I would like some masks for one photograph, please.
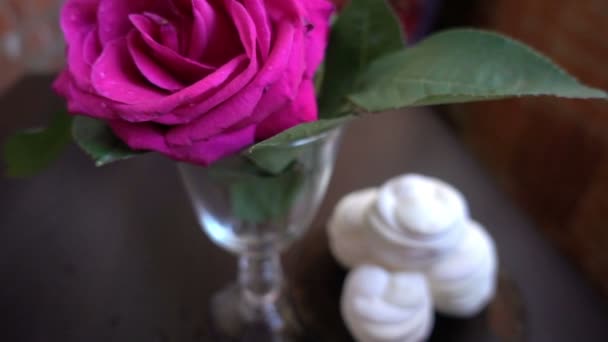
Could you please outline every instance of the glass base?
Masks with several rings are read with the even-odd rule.
[[[279,342],[304,341],[308,340],[304,334],[304,330],[297,318],[296,312],[287,297],[283,295],[272,301],[264,303],[249,303],[243,296],[239,286],[231,286],[216,294],[212,299],[210,305],[212,324],[211,330],[215,341],[249,341],[260,341]]]

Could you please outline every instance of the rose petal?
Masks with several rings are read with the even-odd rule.
[[[272,22],[278,22],[287,20],[294,22],[301,22],[301,18],[305,10],[300,3],[308,1],[296,0],[271,0],[265,2],[267,9],[268,14]]]
[[[293,100],[297,95],[306,70],[306,63],[307,47],[305,44],[304,32],[300,31],[295,32],[293,48],[289,58],[289,62],[286,71],[283,75],[283,79],[287,82],[291,92],[287,95]]]
[[[85,59],[83,54],[85,50],[85,44],[87,33],[82,33],[78,38],[71,41],[68,46],[67,53],[67,67],[72,75],[74,80],[78,85],[80,87],[85,89],[90,87],[90,78],[91,66]]]
[[[110,121],[109,124],[114,133],[131,148],[135,150],[150,150],[160,152],[174,159],[187,162],[203,165],[207,165],[221,158],[235,153],[254,142],[255,127],[251,126],[238,130],[230,132],[226,132],[219,136],[203,141],[198,142],[193,145],[174,148],[167,145],[164,136],[164,130],[159,126],[149,123],[130,123],[122,121]]]
[[[54,81],[52,85],[53,90],[59,95],[63,97],[67,97],[68,95],[68,89],[71,83],[69,72],[67,70],[63,70],[65,71],[60,72],[56,79]]]
[[[157,42],[162,45],[178,53],[179,53],[179,38],[177,30],[173,24],[166,19],[158,15],[149,12],[145,12],[144,15],[151,20],[157,25],[157,34],[158,32]]]
[[[187,125],[175,127],[168,132],[167,137],[168,143],[173,146],[186,146],[194,144],[197,141],[205,140],[212,136],[219,134],[228,129],[250,115],[262,93],[263,88],[249,88],[245,91],[239,93],[217,107],[208,112],[204,113],[201,117],[191,122]]]
[[[306,20],[308,21],[307,36],[307,41],[306,43],[308,55],[307,62],[307,76],[311,78],[313,77],[318,67],[321,63],[325,55],[325,51],[328,41],[330,28],[329,23],[331,16],[335,9],[333,4],[325,0],[309,0],[304,1],[304,5],[307,9],[308,14]]]
[[[101,119],[114,119],[117,117],[113,111],[108,100],[93,94],[88,93],[77,88],[69,72],[63,71],[58,77],[53,84],[53,89],[60,95],[66,98],[69,112],[73,114],[80,114]]]
[[[271,86],[268,87],[266,91],[263,92],[260,99],[252,111],[251,115],[232,127],[235,128],[244,127],[250,125],[254,125],[259,123],[273,113],[279,110],[287,105],[291,98],[292,88],[291,90],[290,83],[285,79],[276,82]]]
[[[96,12],[99,0],[71,0],[64,5],[61,11],[61,26],[67,42],[79,39],[83,33],[87,33],[94,29],[97,22],[96,17]]]
[[[126,36],[133,26],[128,17],[132,14],[138,14],[146,12],[163,13],[171,13],[170,1],[162,0],[99,0],[99,4],[97,10],[97,19],[100,41],[103,46],[115,39]]]
[[[229,11],[239,34],[240,40],[247,54],[250,58],[256,54],[256,45],[257,31],[254,23],[247,11],[240,3],[234,0],[229,0]]]
[[[166,95],[158,90],[147,86],[139,74],[129,55],[126,38],[119,38],[107,44],[102,54],[93,66],[91,80],[93,86],[98,93],[103,96],[114,101],[130,104],[137,103],[144,101],[157,101]]]
[[[177,145],[189,145],[196,141],[213,136],[226,129],[231,127],[248,118],[259,101],[265,88],[278,80],[287,67],[294,38],[294,28],[289,22],[282,22],[278,28],[278,33],[275,45],[267,62],[258,73],[253,81],[242,90],[219,106],[206,113],[199,117],[186,126],[177,127],[171,130],[167,136],[169,143]]]
[[[82,115],[103,120],[111,120],[119,118],[112,106],[114,103],[107,99],[83,91],[77,88],[72,85],[69,89],[68,104],[67,108],[69,113]]]
[[[167,0],[169,3],[172,12],[178,17],[184,18],[189,17],[192,12],[193,2],[195,0]]]
[[[237,57],[222,67],[216,72],[202,80],[198,83],[182,90],[163,101],[163,105],[175,106],[173,112],[174,116],[178,122],[189,122],[223,102],[241,90],[253,77],[258,69],[257,57],[255,58],[246,66],[247,57],[243,55]]]
[[[193,0],[193,18],[190,48],[188,52],[188,56],[193,59],[213,65],[220,65],[240,54],[244,52],[242,45],[240,43],[238,34],[234,25],[233,21],[229,19],[225,8],[216,5],[206,0]]]
[[[224,83],[221,86],[209,83],[209,77],[202,81],[198,85],[192,86],[181,91],[177,97],[177,101],[179,101],[179,97],[183,95],[190,99],[181,103],[176,103],[179,107],[174,110],[169,116],[159,118],[163,123],[170,122],[182,123],[186,122],[190,122],[203,115],[213,108],[221,104],[244,88],[253,78],[258,70],[258,63],[255,57],[243,70],[242,66],[247,61],[247,57],[243,55],[236,58],[234,61],[240,64],[235,63],[224,66],[230,69],[234,66],[234,70],[231,70],[231,74],[225,76],[219,75]],[[197,92],[196,89],[205,89],[205,92]]]
[[[80,87],[85,88],[91,87],[89,78],[91,69],[90,64],[86,62],[85,54],[92,51],[86,47],[90,44],[90,35],[95,29],[95,21],[96,1],[77,0],[71,1],[64,6],[62,10],[61,25],[65,35],[68,44],[67,53],[67,64],[73,79]]]
[[[193,18],[191,38],[187,54],[191,59],[200,60],[211,36],[209,28],[215,25],[216,17],[214,9],[209,4],[207,1],[193,1]]]
[[[224,157],[237,153],[255,142],[255,126],[249,126],[238,130],[223,133],[207,140],[198,141],[191,146],[185,147],[179,147],[172,150],[171,154],[179,160],[206,166]]]
[[[245,67],[248,60],[247,56],[242,55],[237,57],[210,75],[200,81],[177,92],[156,101],[148,101],[135,104],[118,104],[116,109],[129,116],[128,121],[150,121],[170,125],[186,123],[191,121],[231,96],[251,80],[257,70],[257,64],[251,64]]]
[[[87,35],[83,43],[83,58],[86,63],[90,65],[94,64],[94,63],[101,53],[101,47],[99,43],[97,29],[92,29]]]
[[[153,56],[158,60],[161,65],[172,73],[174,77],[179,79],[184,83],[189,84],[197,81],[208,75],[212,71],[216,69],[213,66],[205,65],[180,55],[175,51],[156,42],[153,37],[158,28],[152,20],[146,16],[135,14],[130,16],[132,22],[142,38],[150,48]]]
[[[259,50],[262,55],[262,60],[265,60],[267,58],[270,51],[271,41],[272,37],[270,28],[270,24],[266,13],[266,9],[262,0],[244,0],[243,3],[245,7],[252,19],[257,30],[257,41],[259,46]]]
[[[300,85],[303,79],[305,68],[305,61],[306,53],[303,47],[304,33],[297,30],[294,34],[294,39],[285,71],[281,73],[280,78],[265,89],[264,93],[250,117],[240,123],[239,126],[243,126],[258,123],[263,120],[269,115],[284,107],[287,102],[295,99],[300,90]]]
[[[132,149],[137,150],[150,150],[160,152],[166,154],[170,154],[170,150],[165,142],[164,135],[164,131],[161,126],[150,123],[132,123],[119,120],[108,121],[108,124],[116,136],[120,138],[124,142]]]
[[[134,62],[141,73],[147,80],[156,86],[169,91],[176,91],[184,88],[184,84],[178,80],[168,71],[159,65],[156,61],[152,59],[147,51],[147,45],[144,44],[139,36],[135,32],[131,32],[128,37],[128,46],[130,54]]]
[[[273,136],[285,130],[302,123],[311,122],[317,120],[317,107],[314,83],[310,80],[306,80],[302,82],[300,91],[297,98],[282,110],[280,110],[272,114],[257,126],[256,141],[260,141]]]

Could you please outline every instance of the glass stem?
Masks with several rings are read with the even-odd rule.
[[[280,256],[275,250],[264,254],[245,254],[240,256],[239,263],[239,283],[243,299],[246,305],[252,309],[264,311],[274,307],[280,295],[283,281],[283,277]]]

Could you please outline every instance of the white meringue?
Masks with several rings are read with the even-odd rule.
[[[439,180],[423,176],[411,174],[394,178],[377,189],[365,189],[349,194],[339,202],[328,224],[330,246],[334,255],[344,267],[351,268],[365,264],[372,264],[380,267],[361,266],[348,280],[359,285],[346,285],[345,290],[353,288],[349,294],[343,293],[343,314],[353,334],[363,341],[392,341],[391,337],[404,335],[405,326],[418,324],[415,320],[420,318],[390,305],[390,295],[384,295],[379,299],[371,300],[373,294],[389,292],[387,282],[394,277],[387,272],[416,272],[425,277],[437,311],[444,314],[464,318],[476,315],[489,303],[496,291],[498,262],[494,242],[484,228],[469,218],[468,206],[462,194],[451,186]],[[405,316],[410,323],[400,325],[388,324],[397,321],[406,322]],[[413,273],[404,273],[410,277],[404,284],[412,281]]]
[[[368,230],[365,217],[366,213],[376,200],[377,194],[377,190],[372,188],[360,190],[349,194],[339,201],[331,217],[328,222],[328,232],[330,248],[336,259],[346,268],[351,268],[361,263],[368,262],[369,258],[368,243]]]
[[[341,300],[342,315],[351,332],[358,342],[408,342],[421,341],[429,337],[433,324],[433,313],[431,296],[424,277],[417,273],[390,273],[377,266],[362,265],[352,271],[347,278],[344,287]]]
[[[436,179],[419,175],[410,174],[391,179],[379,189],[375,204],[368,212],[366,217],[370,231],[370,239],[367,244],[374,246],[370,250],[370,259],[374,262],[392,270],[421,270],[446,253],[454,249],[461,239],[468,214],[468,207],[463,195],[450,185]]]
[[[492,239],[478,223],[469,221],[465,229],[464,238],[457,248],[433,264],[426,272],[433,296],[436,310],[444,314],[465,318],[474,316],[484,309],[495,293],[497,274],[497,261],[496,250]]]

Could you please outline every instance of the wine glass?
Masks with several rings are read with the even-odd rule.
[[[304,233],[311,223],[323,199],[332,173],[341,131],[337,128],[292,143],[287,146],[274,147],[269,153],[272,158],[261,158],[251,159],[243,155],[227,158],[207,168],[188,164],[179,164],[179,170],[202,228],[215,243],[238,256],[238,282],[215,295],[210,304],[214,332],[218,340],[241,341],[245,340],[264,341],[287,341],[298,340],[304,332],[296,317],[294,309],[284,294],[285,283],[280,260],[281,251]]]

